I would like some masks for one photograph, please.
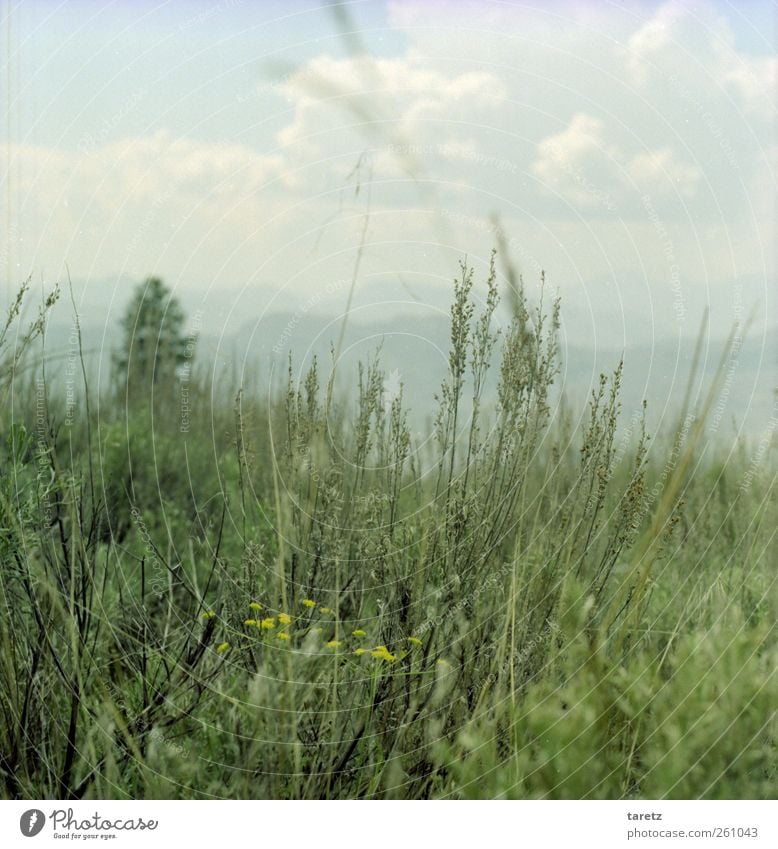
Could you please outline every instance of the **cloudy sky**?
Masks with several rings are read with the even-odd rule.
[[[340,309],[362,243],[357,287],[374,299],[419,301],[447,293],[460,256],[482,268],[495,241],[495,215],[502,226],[511,256],[533,292],[541,267],[562,297],[567,338],[608,344],[694,336],[708,304],[714,332],[725,334],[734,319],[754,311],[756,336],[775,324],[776,54],[774,2],[625,2],[527,3],[510,0],[354,0],[335,8],[312,2],[22,2],[3,3],[3,225],[0,265],[5,292],[28,273],[53,283],[68,266],[74,278],[123,302],[129,282],[158,273],[181,295],[220,303],[222,322],[239,321],[255,303],[278,309],[314,302]]]

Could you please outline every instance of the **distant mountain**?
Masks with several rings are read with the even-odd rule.
[[[303,375],[316,355],[323,381],[329,373],[332,351],[338,344],[344,322],[331,303],[302,304],[294,310],[274,310],[269,307],[237,309],[231,297],[221,301],[214,294],[192,296],[184,300],[193,333],[198,333],[197,363],[264,392],[271,383],[279,387],[285,380],[291,350],[295,377]],[[380,355],[389,393],[398,391],[400,384],[413,421],[419,426],[434,414],[433,397],[445,375],[449,348],[449,316],[445,298],[416,300],[395,288],[394,299],[385,294],[377,301],[365,296],[356,299],[345,329],[337,371],[339,388],[345,393],[354,383],[358,363]],[[561,370],[556,388],[577,411],[583,411],[601,372],[611,373],[624,355],[622,406],[626,417],[640,409],[644,398],[648,401],[648,422],[654,431],[668,423],[680,408],[686,393],[695,342],[659,340],[655,345],[636,344],[623,350],[570,344],[561,341]],[[762,338],[747,337],[727,365],[724,388],[713,409],[717,429],[727,435],[740,425],[750,435],[761,435],[776,412],[774,391],[778,386],[778,330]],[[127,282],[117,285],[75,294],[80,315],[81,333],[93,382],[107,378],[111,351],[118,342],[117,329],[132,287]],[[70,297],[62,297],[49,322],[46,346],[51,376],[71,367],[76,344]],[[719,338],[704,345],[701,359],[703,383],[693,387],[693,396],[700,398],[716,369],[725,342]]]

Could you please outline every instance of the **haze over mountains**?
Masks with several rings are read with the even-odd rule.
[[[287,300],[263,293],[197,293],[178,296],[188,318],[188,332],[197,337],[196,367],[261,393],[285,383],[291,351],[293,374],[301,378],[316,355],[323,381],[329,372],[332,353],[339,341],[348,294],[348,283],[324,285],[321,294],[290,307]],[[338,368],[338,388],[346,394],[355,384],[359,361],[374,360],[378,352],[385,375],[384,391],[388,400],[401,390],[412,421],[420,428],[435,415],[434,398],[446,371],[449,346],[449,288],[395,280],[392,285],[357,286],[345,330]],[[571,405],[574,418],[581,418],[601,372],[610,374],[624,354],[622,409],[627,421],[647,399],[649,428],[654,432],[671,427],[686,392],[696,338],[659,338],[650,345],[639,339],[620,348],[609,344],[582,344],[572,316],[563,301],[559,339],[561,367],[556,387]],[[735,351],[726,366],[724,386],[712,412],[712,427],[726,439],[739,431],[755,439],[774,428],[778,332],[773,328],[760,337],[753,333],[735,341]],[[121,280],[119,285],[74,283],[74,297],[81,319],[82,340],[90,373],[104,386],[110,372],[110,354],[120,342],[119,324],[134,284]],[[69,294],[65,291],[50,318],[46,344],[49,375],[54,379],[71,369],[77,344]],[[703,380],[694,389],[700,398],[718,364],[725,342],[724,338],[707,339],[702,350]],[[484,290],[478,281],[472,293],[478,303]],[[504,311],[496,316],[496,324],[508,317]],[[529,301],[535,303],[537,294],[528,290]]]

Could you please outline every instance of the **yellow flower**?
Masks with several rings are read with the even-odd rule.
[[[415,646],[419,646],[422,645],[422,641],[418,638],[414,636],[412,636],[407,638],[409,643],[410,643]]]
[[[227,642],[223,642],[216,647],[216,652],[221,654],[225,652],[230,648],[230,644]]]
[[[262,610],[263,608],[264,607],[260,604],[256,602],[252,601],[249,605],[250,609],[257,611]]]
[[[326,644],[328,648],[332,649],[336,649],[340,647],[341,645],[341,641],[336,639],[330,641]]]
[[[210,619],[215,617],[215,613],[214,612],[209,610],[201,614],[201,618],[206,619]]]
[[[362,629],[357,629],[352,632],[352,636],[357,637],[362,637],[366,636],[366,632]]]
[[[255,619],[246,619],[243,624],[246,626],[256,626],[257,624],[257,620]]]
[[[450,663],[446,660],[442,658],[438,658],[436,662],[437,665],[442,667],[444,668],[448,668],[450,667]]]
[[[325,615],[329,615],[334,614],[334,610],[328,607],[320,607],[319,609],[321,613]]]
[[[310,609],[316,606],[317,603],[315,601],[305,598],[307,599],[303,599],[302,603],[305,607]]]
[[[354,654],[359,657],[366,653],[366,649],[362,648],[358,648],[354,650]]]
[[[288,633],[282,631],[277,634],[278,639],[283,640],[285,641],[290,639],[290,637]]]
[[[265,630],[269,630],[275,628],[276,624],[275,619],[271,617],[261,619],[260,625],[261,629]]]
[[[394,662],[397,658],[391,654],[385,645],[382,645],[371,651],[371,655],[375,658],[384,660],[390,663]]]
[[[279,613],[277,618],[279,623],[283,625],[287,625],[291,623],[292,619],[290,615],[286,613]]]

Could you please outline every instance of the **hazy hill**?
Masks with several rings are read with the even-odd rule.
[[[338,344],[344,315],[334,307],[345,299],[344,293],[287,310],[274,309],[256,295],[244,299],[213,293],[181,298],[190,320],[190,331],[198,335],[197,364],[262,391],[285,380],[291,350],[295,376],[305,371],[315,355],[323,374],[328,373],[333,348]],[[397,284],[378,301],[375,285],[356,298],[345,330],[338,368],[339,387],[352,386],[358,362],[373,358],[379,350],[389,396],[402,384],[406,404],[417,427],[434,413],[433,395],[438,389],[446,368],[449,347],[446,291],[438,290],[434,298],[425,290],[425,300],[413,300],[418,291]],[[626,416],[639,409],[644,397],[648,402],[650,428],[655,430],[672,418],[685,394],[695,341],[662,339],[651,345],[637,343],[622,349],[575,344],[560,336],[561,370],[556,386],[581,413],[601,371],[610,374],[624,354],[623,408]],[[761,435],[775,414],[774,391],[777,386],[778,331],[773,330],[763,338],[747,337],[728,366],[724,390],[714,410],[718,430],[730,435],[738,422],[751,437]],[[118,343],[118,324],[132,288],[128,281],[120,281],[114,286],[75,287],[75,300],[81,316],[81,334],[93,380],[103,381],[108,377],[111,351]],[[77,343],[70,299],[66,292],[51,318],[46,341],[50,376],[61,379],[66,372],[72,374]],[[718,364],[724,340],[714,338],[703,347],[703,375],[709,379]]]

